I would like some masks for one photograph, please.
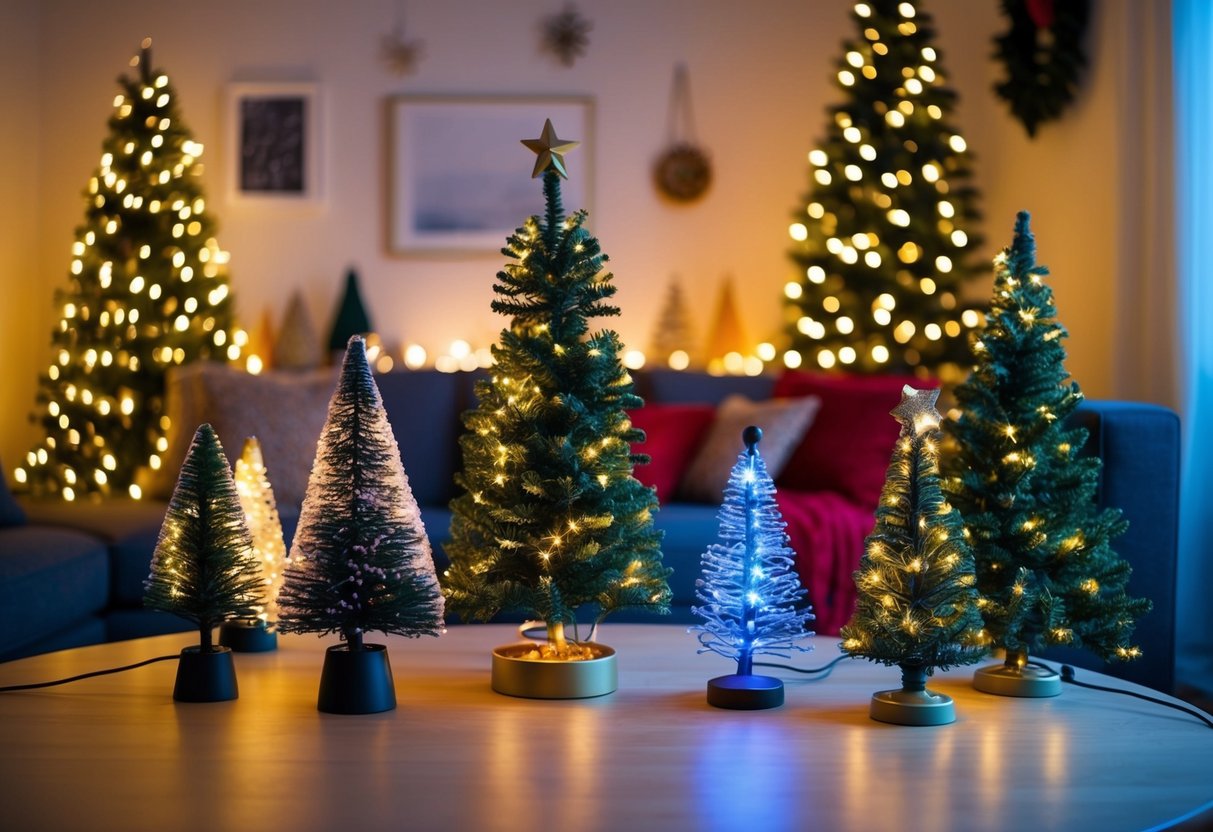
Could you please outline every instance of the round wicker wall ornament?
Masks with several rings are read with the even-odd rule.
[[[712,178],[711,163],[705,150],[699,146],[695,134],[687,69],[684,64],[676,65],[671,95],[667,134],[667,146],[656,159],[653,172],[655,186],[661,195],[678,202],[693,202],[702,197],[709,188]]]

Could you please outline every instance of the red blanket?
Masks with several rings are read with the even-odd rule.
[[[874,523],[874,509],[857,506],[838,493],[825,491],[799,492],[783,488],[776,494],[777,503],[786,523],[791,548],[797,553],[796,562],[801,581],[808,591],[808,598],[816,616],[813,626],[815,633],[836,636],[840,627],[847,622],[855,606],[856,594],[852,576],[862,556],[864,539],[872,530]]]

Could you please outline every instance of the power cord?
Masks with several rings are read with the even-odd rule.
[[[1194,717],[1205,723],[1208,727],[1213,728],[1213,721],[1198,710],[1150,696],[1125,689],[1105,686],[1082,682],[1076,679],[1074,667],[1067,665],[1062,665],[1059,674],[1063,682],[1080,687],[1101,691],[1125,695],[1178,710]],[[1033,660],[1028,662],[1029,665],[1038,667],[1054,673],[1059,672],[1045,663]]]
[[[65,684],[93,677],[118,673],[134,669],[158,662],[178,659],[181,654],[173,654],[149,659],[130,665],[91,672],[53,681],[26,684],[0,687],[0,693],[46,688]]]
[[[798,673],[812,675],[816,675],[816,680],[827,678],[835,667],[844,660],[854,658],[853,656],[844,654],[837,657],[821,667],[811,668],[802,668],[787,664],[767,662],[753,662],[754,667],[768,667],[789,670]]]

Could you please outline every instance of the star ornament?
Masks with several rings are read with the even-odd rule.
[[[940,415],[935,406],[940,392],[937,388],[921,390],[904,385],[901,402],[890,412],[903,426],[912,430],[915,435],[938,426],[940,422]]]
[[[546,119],[540,138],[520,140],[522,144],[538,155],[532,175],[532,179],[538,177],[549,168],[554,169],[561,177],[568,178],[563,156],[580,144],[580,142],[563,140],[558,138],[550,119]]]

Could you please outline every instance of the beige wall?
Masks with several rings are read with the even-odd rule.
[[[49,312],[51,280],[37,268],[40,254],[38,213],[40,205],[39,170],[42,157],[40,137],[42,108],[37,79],[40,62],[38,47],[41,31],[33,4],[20,0],[0,0],[0,140],[0,456],[6,472],[11,471],[19,455],[27,450],[23,439],[34,436],[26,419],[36,390],[36,373],[49,340],[42,312]]]
[[[630,345],[646,347],[666,280],[680,274],[703,332],[723,274],[735,275],[745,320],[755,339],[778,333],[781,285],[791,276],[785,229],[807,183],[805,155],[822,131],[825,106],[837,97],[829,82],[843,36],[850,36],[849,3],[832,0],[613,0],[578,4],[594,22],[589,53],[569,70],[536,53],[536,21],[562,5],[548,0],[408,0],[408,28],[427,45],[419,72],[401,80],[379,63],[379,39],[392,28],[398,4],[392,0],[221,0],[192,4],[154,0],[2,0],[0,36],[5,112],[21,114],[0,132],[6,183],[0,206],[0,394],[0,453],[9,465],[33,437],[24,422],[55,317],[50,292],[64,282],[73,230],[84,214],[79,192],[96,164],[118,75],[144,35],[154,36],[156,63],[170,72],[194,136],[205,144],[209,201],[220,222],[219,241],[232,252],[231,278],[243,320],[251,326],[268,307],[278,319],[293,287],[304,290],[317,325],[328,328],[345,266],[357,265],[375,326],[389,341],[419,341],[432,351],[459,337],[487,345],[503,323],[488,310],[498,257],[457,260],[393,258],[384,253],[384,99],[398,93],[580,93],[597,99],[596,197],[591,225],[611,257],[624,316],[611,323]],[[1140,252],[1132,264],[1123,252],[1126,236],[1137,233],[1132,198],[1143,180],[1120,177],[1126,165],[1160,164],[1139,157],[1141,144],[1125,107],[1144,93],[1126,87],[1147,53],[1127,50],[1132,0],[1110,0],[1096,5],[1089,80],[1068,118],[1030,142],[993,96],[990,35],[1002,26],[994,1],[932,0],[944,62],[961,94],[959,121],[975,154],[986,219],[983,258],[1007,243],[1016,209],[1032,210],[1041,260],[1051,266],[1062,320],[1071,331],[1069,368],[1091,397],[1136,395],[1116,381],[1112,349],[1123,340],[1125,307],[1141,284]],[[251,210],[229,204],[224,190],[223,87],[232,80],[319,80],[326,95],[328,197],[323,211]],[[678,208],[661,202],[649,184],[649,166],[664,140],[671,68],[677,59],[689,62],[699,137],[712,153],[717,178],[706,201]]]

